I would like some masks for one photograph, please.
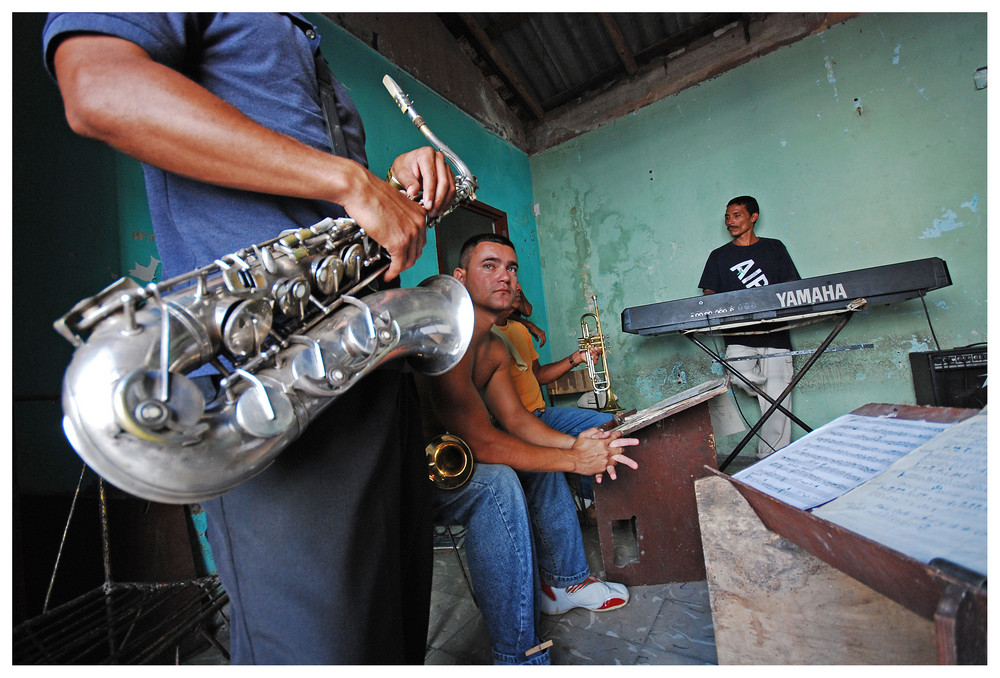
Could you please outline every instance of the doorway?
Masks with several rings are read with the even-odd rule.
[[[507,213],[483,203],[476,201],[468,204],[463,204],[444,218],[434,230],[438,257],[438,269],[440,273],[451,275],[458,265],[461,247],[469,237],[486,232],[492,232],[508,237]]]

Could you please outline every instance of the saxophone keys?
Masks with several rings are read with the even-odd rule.
[[[294,408],[290,400],[279,388],[265,385],[258,379],[251,378],[252,386],[238,397],[235,410],[236,423],[251,436],[264,439],[278,436],[289,430],[295,420]],[[250,378],[244,373],[245,378]]]
[[[300,344],[306,347],[295,353],[289,364],[293,386],[312,395],[323,397],[330,397],[337,394],[339,390],[349,379],[351,374],[337,364],[331,355],[322,349],[320,342],[307,336],[295,335],[289,337],[289,344]],[[328,368],[331,363],[335,366]]]
[[[141,368],[127,375],[118,383],[113,397],[115,421],[122,430],[142,440],[163,443],[187,437],[185,431],[193,431],[204,412],[205,402],[200,389],[193,381],[183,375],[168,373],[170,396],[165,402],[156,397],[160,390],[161,377],[159,371],[147,371]]]
[[[345,267],[344,263],[340,258],[333,256],[328,256],[314,262],[311,268],[312,277],[320,294],[326,297],[337,293],[345,273]]]
[[[310,285],[304,276],[289,280],[280,280],[274,283],[271,288],[271,295],[280,313],[287,316],[301,317],[304,303],[310,295]]]
[[[359,281],[361,278],[364,259],[364,249],[360,243],[355,243],[345,248],[340,257],[344,263],[346,276],[355,281]]]
[[[257,354],[272,326],[273,320],[273,313],[270,303],[262,299],[242,301],[234,307],[227,315],[222,327],[222,340],[225,347],[233,356],[244,357]]]

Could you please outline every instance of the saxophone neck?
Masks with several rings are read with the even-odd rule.
[[[422,117],[414,108],[410,99],[394,80],[388,74],[383,77],[383,84],[403,113],[407,115],[433,147],[444,155],[455,171],[456,189],[455,200],[449,212],[463,202],[470,202],[476,199],[475,192],[478,187],[477,180],[469,168],[456,153],[435,135],[426,124]]]

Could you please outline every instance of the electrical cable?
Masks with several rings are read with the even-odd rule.
[[[925,296],[922,294],[920,296],[928,326],[936,348],[936,350],[940,350],[940,345],[937,339],[925,300]]]
[[[735,387],[732,393],[733,397],[733,401],[741,418],[748,429],[751,429],[753,426],[749,421],[747,416],[740,405]],[[761,435],[759,430],[754,433],[754,437],[771,449],[772,453],[776,451]],[[722,355],[719,349],[717,341],[719,335],[709,333],[713,343],[713,347],[717,355]],[[754,396],[748,396],[752,398]]]

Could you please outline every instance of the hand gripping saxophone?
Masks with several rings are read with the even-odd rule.
[[[460,361],[470,342],[474,322],[472,302],[463,286],[451,276],[433,276],[414,288],[385,290],[359,298],[368,285],[388,268],[388,255],[351,218],[326,219],[310,227],[282,232],[276,238],[245,248],[181,276],[143,287],[125,278],[79,303],[54,325],[76,348],[63,382],[64,431],[73,447],[93,470],[121,489],[145,499],[167,503],[191,503],[218,496],[265,469],[333,401],[381,363],[406,356],[418,371],[431,375],[445,373]],[[190,373],[210,363],[222,376],[219,394],[209,402]],[[465,164],[457,165],[459,184],[471,185]],[[475,197],[468,189],[451,206]]]

